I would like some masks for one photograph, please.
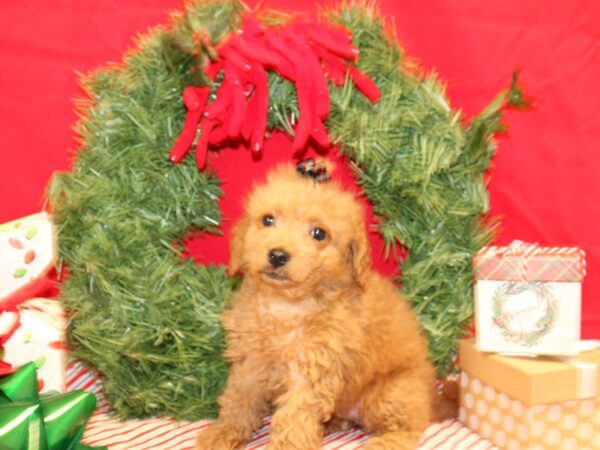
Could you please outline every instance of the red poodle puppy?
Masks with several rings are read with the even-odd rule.
[[[218,421],[199,435],[197,450],[238,449],[261,424],[263,415],[273,412],[270,450],[315,450],[320,448],[324,432],[356,423],[374,436],[365,444],[366,449],[413,450],[429,422],[434,372],[428,360],[427,344],[411,306],[400,294],[396,286],[373,270],[362,208],[354,196],[332,181],[320,182],[298,173],[291,164],[271,171],[265,185],[257,186],[247,201],[244,216],[235,227],[231,247],[230,273],[243,275],[243,280],[231,306],[222,316],[228,344],[225,356],[231,363],[228,381],[219,401],[220,411]]]

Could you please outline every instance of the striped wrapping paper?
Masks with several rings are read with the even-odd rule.
[[[183,421],[177,422],[171,419],[159,418],[122,422],[111,416],[108,405],[104,397],[100,377],[92,370],[77,362],[70,362],[67,368],[67,390],[81,389],[96,393],[99,406],[89,422],[82,440],[85,444],[107,446],[111,450],[193,450],[196,436],[201,429],[210,425],[211,421],[205,420],[194,422]],[[449,420],[444,422],[432,425],[423,434],[419,450],[494,450],[498,448],[469,430],[456,420]],[[331,434],[323,438],[323,450],[349,450],[362,448],[363,444],[368,440],[368,436],[360,428]],[[263,427],[255,433],[251,442],[247,445],[246,450],[266,449],[270,427],[270,417],[265,417]]]

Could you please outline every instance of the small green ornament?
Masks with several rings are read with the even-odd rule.
[[[38,233],[38,229],[37,226],[31,226],[25,231],[25,235],[28,240],[30,240],[34,238],[37,234]]]
[[[23,267],[16,269],[12,276],[15,278],[21,278],[25,276],[27,272],[27,269]]]
[[[35,366],[37,369],[42,368],[45,364],[47,359],[46,356],[41,356],[34,361]]]

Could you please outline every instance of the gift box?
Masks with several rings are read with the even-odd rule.
[[[13,368],[18,367],[30,362],[34,362],[37,369],[37,375],[41,393],[52,391],[65,392],[66,376],[66,352],[65,337],[66,321],[60,301],[40,298],[36,298],[23,303],[18,306],[16,311],[5,311],[0,314],[0,334],[4,346],[0,351],[0,359]]]
[[[502,448],[515,449],[549,450],[554,449],[571,450],[600,449],[600,378],[598,369],[600,365],[600,350],[587,351],[570,358],[532,357],[513,357],[485,353],[478,350],[473,339],[461,341],[459,351],[461,374],[461,393],[460,420],[473,430]]]
[[[486,247],[474,257],[475,285],[475,322],[477,345],[479,350],[519,354],[560,355],[572,355],[577,353],[577,344],[580,340],[581,306],[581,282],[585,275],[585,253],[579,248],[556,248],[540,247],[516,241],[507,247]]]
[[[14,221],[0,225],[0,309],[6,310],[12,308],[20,302],[36,296],[47,284],[47,275],[54,266],[57,254],[55,233],[47,213],[43,212]]]

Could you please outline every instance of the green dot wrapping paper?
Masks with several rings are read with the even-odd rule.
[[[41,394],[52,391],[65,392],[66,374],[66,367],[65,334],[66,322],[61,304],[58,300],[39,298],[34,298],[19,305],[16,312],[8,311],[0,312],[0,336],[5,340],[0,359],[15,368],[34,361],[37,371],[37,376]]]
[[[46,277],[56,262],[56,239],[54,230],[47,213],[43,212],[0,225],[0,309],[8,309],[27,299],[32,297],[44,287],[47,281]]]

